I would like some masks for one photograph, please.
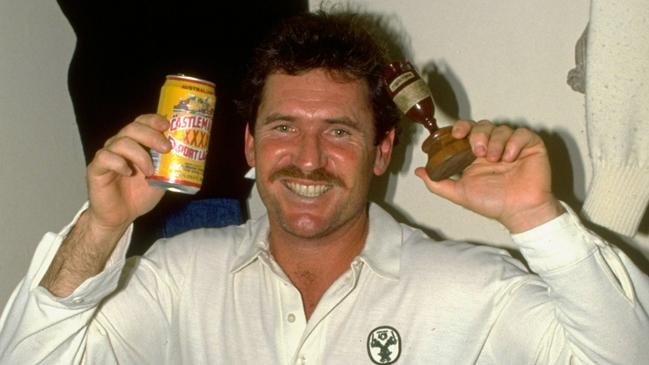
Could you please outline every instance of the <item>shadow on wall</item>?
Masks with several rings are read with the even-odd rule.
[[[643,234],[649,234],[649,210],[647,210],[639,226],[639,230],[638,231]]]
[[[568,133],[560,130],[556,131],[541,130],[537,132],[543,140],[546,145],[551,165],[552,181],[552,190],[556,196],[578,212],[583,204],[579,199],[576,193],[574,181],[576,176],[584,176],[584,161],[572,161],[570,150],[575,151],[577,144],[573,137]]]
[[[392,161],[387,174],[376,179],[371,192],[373,199],[400,221],[416,227],[427,233],[431,238],[439,240],[444,239],[440,234],[429,227],[422,226],[412,222],[407,213],[401,211],[388,203],[394,197],[394,187],[390,188],[390,181],[394,181],[400,173],[410,170],[411,157],[413,153],[421,153],[421,146],[414,144],[418,131],[422,126],[404,117],[400,123],[399,144],[394,148]],[[471,109],[468,97],[458,78],[448,65],[442,61],[436,63],[431,61],[424,65],[421,72],[421,76],[427,83],[432,93],[436,108],[435,115],[444,114],[452,120],[463,119],[470,119]]]
[[[466,119],[471,119],[471,108],[468,96],[459,79],[450,66],[445,61],[441,60],[436,62],[430,61],[423,66],[422,77],[427,81],[435,102],[437,109],[448,116],[451,120]]]

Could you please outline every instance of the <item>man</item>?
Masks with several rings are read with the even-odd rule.
[[[153,170],[146,147],[163,152],[170,149],[162,134],[169,124],[155,115],[141,116],[105,143],[88,168],[89,204],[61,234],[45,236],[26,278],[12,297],[1,323],[0,358],[3,363],[250,364],[416,364],[643,363],[649,356],[644,343],[649,324],[644,306],[649,298],[649,282],[625,256],[585,230],[571,212],[567,212],[550,191],[550,170],[545,148],[539,137],[528,130],[461,121],[453,127],[456,138],[468,137],[478,158],[457,181],[431,182],[421,168],[416,171],[431,191],[499,222],[509,229],[536,275],[501,250],[454,242],[433,242],[419,231],[399,223],[367,199],[372,176],[386,172],[395,138],[396,113],[381,87],[382,53],[350,15],[310,14],[290,20],[260,49],[247,101],[250,122],[246,130],[245,157],[256,170],[258,188],[269,215],[239,227],[194,231],[156,243],[142,259],[123,265],[131,221],[153,208],[163,193],[148,186],[143,178]]]

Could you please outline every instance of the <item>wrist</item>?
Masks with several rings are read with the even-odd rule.
[[[566,212],[564,208],[556,198],[552,197],[544,202],[533,207],[517,211],[516,213],[511,215],[511,216],[501,220],[501,223],[507,228],[510,233],[515,234],[527,231],[550,221]]]
[[[102,219],[96,215],[91,206],[87,210],[82,213],[78,220],[76,225],[82,228],[81,230],[91,238],[91,242],[104,243],[118,240],[126,231],[131,223],[132,222],[127,222],[111,224],[104,223]]]

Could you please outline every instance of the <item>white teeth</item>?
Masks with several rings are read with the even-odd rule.
[[[294,183],[290,182],[286,182],[285,185],[294,193],[303,197],[312,198],[317,197],[323,194],[332,187],[328,185],[307,185]]]

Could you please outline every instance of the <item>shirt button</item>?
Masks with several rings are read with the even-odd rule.
[[[296,318],[295,314],[291,313],[289,314],[288,314],[287,318],[288,322],[292,323],[295,322]]]
[[[84,301],[84,299],[80,297],[76,297],[72,299],[72,304],[78,305],[79,304],[83,303]]]

